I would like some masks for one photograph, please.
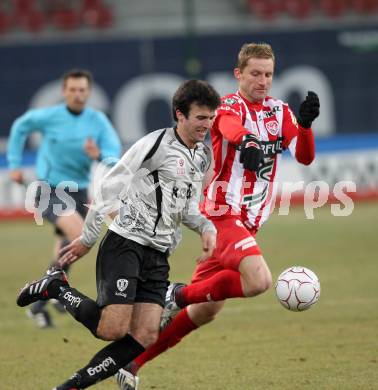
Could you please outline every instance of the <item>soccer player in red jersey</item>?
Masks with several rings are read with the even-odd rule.
[[[173,284],[168,291],[163,321],[165,327],[156,343],[133,361],[129,368],[133,375],[142,365],[178,342],[191,331],[213,320],[224,304],[224,299],[240,297],[253,297],[266,291],[272,284],[272,275],[255,239],[257,232],[270,215],[275,197],[274,182],[280,167],[282,150],[288,149],[300,164],[308,165],[313,161],[315,154],[314,136],[311,127],[312,122],[319,114],[319,100],[317,95],[310,91],[300,106],[297,119],[286,102],[267,96],[273,81],[275,58],[271,45],[263,43],[249,43],[242,46],[234,73],[239,88],[237,92],[224,96],[211,130],[211,136],[215,162],[213,176],[205,191],[202,211],[217,227],[217,246],[211,258],[195,267],[191,285]],[[133,377],[121,369],[117,378],[122,389],[133,389]],[[171,321],[176,312],[180,312],[177,316]]]

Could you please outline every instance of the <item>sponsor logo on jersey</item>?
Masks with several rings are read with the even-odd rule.
[[[107,357],[106,359],[102,361],[99,365],[93,367],[89,367],[87,370],[87,371],[90,376],[94,376],[94,375],[99,373],[103,371],[107,372],[110,365],[112,365],[116,366],[116,362],[110,357]]]
[[[189,199],[193,196],[194,190],[192,183],[187,184],[187,187],[182,187],[180,188],[175,185],[173,186],[172,191],[172,198],[181,199]]]
[[[270,109],[272,110],[266,111],[263,112],[265,118],[270,118],[276,115],[277,112],[281,111],[281,108],[278,106],[272,106],[274,107]]]
[[[282,139],[280,136],[277,140],[271,141],[261,141],[261,147],[264,153],[265,158],[266,157],[273,157],[277,154],[282,153]]]
[[[250,141],[248,142],[247,142],[245,146],[246,148],[253,147],[257,149],[260,149],[259,143],[258,145],[255,141]]]
[[[278,134],[279,130],[279,125],[277,121],[273,120],[266,122],[265,125],[266,128],[269,133],[275,136],[276,135]]]
[[[237,103],[237,100],[233,98],[227,98],[225,99],[224,99],[223,103],[230,106],[231,105],[233,105]]]
[[[247,209],[251,208],[264,202],[268,193],[267,189],[269,187],[262,182],[263,186],[262,191],[255,194],[248,194],[243,196],[241,204],[246,205]]]
[[[177,161],[177,174],[180,175],[185,175],[185,162],[183,158],[179,158]]]
[[[266,118],[270,118],[276,115],[271,111],[264,111],[264,117]]]
[[[230,111],[239,116],[240,116],[240,113],[236,110],[230,106],[224,105],[223,105],[219,107],[217,111],[217,114],[222,111]]]
[[[269,182],[271,179],[272,174],[273,170],[274,163],[274,159],[265,159],[264,164],[261,165],[258,170],[256,174],[258,179]]]

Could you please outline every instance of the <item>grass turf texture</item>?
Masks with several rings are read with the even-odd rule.
[[[302,209],[292,209],[288,217],[273,215],[257,238],[275,279],[283,269],[293,265],[303,265],[315,271],[320,279],[322,291],[319,303],[307,312],[297,313],[286,311],[275,298],[273,289],[259,297],[250,299],[236,299],[228,302],[216,321],[193,333],[177,346],[145,366],[140,372],[142,390],[219,390],[225,388],[236,390],[263,389],[324,389],[378,389],[378,266],[377,257],[378,203],[356,204],[354,212],[348,217],[333,217],[328,206],[315,211],[315,220],[306,220]],[[50,389],[68,378],[76,369],[81,368],[104,343],[96,339],[82,326],[67,315],[57,313],[50,307],[56,327],[48,330],[37,329],[34,324],[15,303],[16,294],[26,281],[39,277],[46,269],[53,247],[52,228],[47,224],[40,228],[30,222],[0,223],[2,248],[0,313],[0,390],[26,389],[31,390]],[[193,233],[186,231],[182,245],[171,259],[171,281],[189,281],[195,258],[200,252],[199,240]],[[72,285],[95,298],[95,249],[89,254],[74,266],[70,279]],[[117,389],[114,379],[110,379],[94,387],[100,389]]]

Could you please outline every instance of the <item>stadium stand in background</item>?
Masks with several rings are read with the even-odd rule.
[[[108,28],[113,24],[114,18],[113,10],[105,0],[57,0],[53,1],[45,0],[6,0],[1,2],[0,9],[0,33],[3,34],[18,30],[23,30],[33,33],[37,33],[46,29],[70,30],[85,26],[92,28]]]
[[[169,107],[172,90],[186,78],[205,78],[223,94],[234,87],[231,59],[242,42],[257,41],[269,42],[279,54],[273,94],[289,102],[295,109],[308,89],[319,92],[322,109],[315,130],[318,158],[304,174],[285,155],[282,163],[290,165],[282,171],[289,172],[282,182],[296,181],[306,183],[323,180],[332,194],[340,181],[352,181],[356,186],[355,199],[378,199],[378,119],[376,112],[378,101],[376,92],[378,59],[378,0],[121,0],[0,0],[0,71],[3,76],[0,106],[0,217],[24,216],[26,188],[9,182],[5,154],[11,122],[28,109],[56,104],[61,98],[59,75],[65,70],[75,66],[91,69],[96,80],[90,105],[108,113],[126,148],[151,129],[163,126],[171,119]],[[32,181],[37,138],[30,138],[23,159],[28,182]]]
[[[378,12],[378,0],[285,0],[281,1],[275,0],[247,0],[247,5],[250,12],[258,18],[262,18],[266,20],[273,20],[279,17],[286,15],[290,17],[302,19],[318,16],[322,16],[334,18],[345,16],[349,14],[369,14],[373,12]]]
[[[126,25],[141,24],[139,19],[148,20],[144,25],[147,30],[156,24],[160,29],[164,25],[168,26],[180,20],[182,11],[190,1],[160,1],[155,3],[145,0],[134,1],[95,0],[3,0],[0,4],[0,34],[4,36],[19,32],[26,32],[43,35],[47,33],[83,29],[124,31]],[[317,23],[327,23],[346,20],[362,21],[365,16],[378,15],[378,0],[237,0],[228,2],[211,0],[205,2],[195,1],[191,2],[202,17],[207,20],[209,27],[215,24],[209,20],[213,14],[214,19],[222,20],[225,15],[238,18],[241,27],[251,23],[258,27],[260,23],[270,22],[272,27],[282,24],[292,23],[310,20]],[[197,26],[201,28],[201,21]]]

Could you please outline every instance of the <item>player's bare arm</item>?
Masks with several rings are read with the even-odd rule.
[[[22,184],[24,180],[23,175],[23,173],[21,169],[14,169],[10,171],[9,175],[11,180],[19,184]]]
[[[78,260],[90,251],[91,248],[83,244],[80,237],[78,237],[69,244],[63,247],[59,252],[59,256],[58,263],[62,267],[69,265]]]
[[[201,236],[203,253],[196,259],[197,263],[201,263],[205,261],[212,256],[214,250],[216,246],[216,233],[213,231],[205,231]]]
[[[85,153],[93,160],[98,160],[100,156],[100,150],[96,143],[92,138],[88,138],[85,143],[84,146]]]

